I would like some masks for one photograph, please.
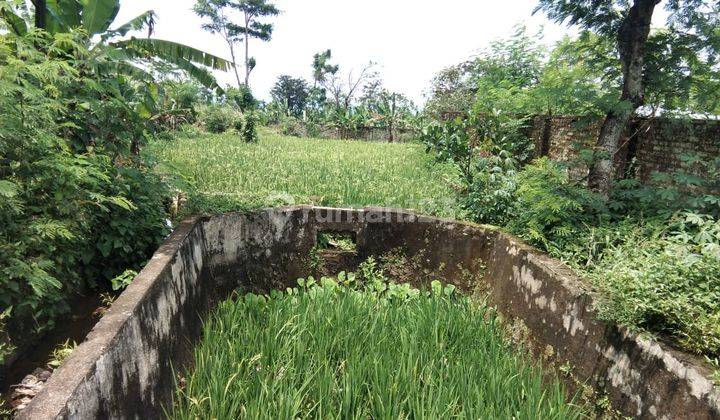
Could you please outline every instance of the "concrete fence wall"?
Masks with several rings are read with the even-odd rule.
[[[411,276],[417,286],[427,286],[432,279],[442,278],[466,292],[486,292],[510,325],[521,325],[526,333],[526,342],[551,365],[570,365],[573,379],[565,378],[571,387],[583,382],[607,393],[616,409],[627,415],[648,418],[683,418],[708,419],[720,417],[720,393],[709,378],[709,367],[692,356],[672,350],[661,344],[635,335],[618,326],[597,320],[592,309],[592,296],[582,281],[560,262],[547,257],[513,237],[489,227],[422,216],[400,210],[373,208],[354,210],[299,206],[186,220],[181,224],[88,336],[49,380],[45,388],[20,415],[19,419],[81,418],[161,418],[174,390],[174,372],[188,366],[190,350],[201,334],[201,320],[215,304],[235,289],[259,291],[293,286],[296,279],[311,272],[311,253],[320,232],[344,232],[356,238],[358,260],[400,250],[414,264]]]

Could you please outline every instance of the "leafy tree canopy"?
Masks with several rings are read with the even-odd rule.
[[[276,102],[284,105],[287,113],[294,116],[301,116],[306,107],[310,92],[306,81],[301,78],[294,78],[288,75],[281,75],[276,82],[271,91],[272,98]]]

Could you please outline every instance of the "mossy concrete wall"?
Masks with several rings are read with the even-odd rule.
[[[312,256],[318,232],[351,232],[357,241],[357,261],[369,256],[398,255],[406,262],[397,274],[419,285],[440,277],[468,292],[485,292],[511,325],[522,325],[526,341],[555,363],[571,367],[573,381],[584,382],[606,392],[616,409],[630,416],[653,418],[717,418],[720,414],[720,395],[708,378],[708,367],[688,355],[672,351],[660,343],[638,337],[614,325],[598,321],[592,310],[592,298],[581,282],[566,267],[494,228],[421,216],[409,212],[375,208],[352,210],[302,206],[192,219],[181,224],[73,354],[52,376],[46,387],[18,417],[22,419],[74,418],[160,418],[174,391],[174,372],[188,364],[191,347],[200,335],[202,318],[218,301],[236,289],[260,291],[293,286],[296,279],[316,270]]]

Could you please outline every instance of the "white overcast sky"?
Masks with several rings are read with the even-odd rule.
[[[251,40],[251,55],[256,57],[258,65],[251,76],[251,86],[256,96],[263,99],[269,99],[269,91],[277,77],[282,74],[310,78],[313,53],[332,48],[334,62],[346,70],[359,67],[371,60],[379,64],[379,70],[388,88],[407,94],[417,102],[421,102],[434,74],[445,67],[459,62],[488,45],[491,40],[509,36],[516,24],[525,24],[532,34],[543,26],[545,35],[542,42],[552,44],[568,32],[566,28],[549,22],[542,14],[532,15],[537,0],[450,0],[436,1],[414,0],[276,0],[275,4],[282,10],[282,14],[271,21],[275,24],[273,39],[267,43]],[[193,0],[123,0],[116,24],[122,23],[148,9],[154,9],[158,15],[155,37],[181,42],[229,58],[226,44],[217,36],[204,32],[201,28],[201,19],[192,12]],[[217,75],[222,84],[231,84],[235,78],[229,73]]]

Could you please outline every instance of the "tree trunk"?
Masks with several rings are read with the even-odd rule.
[[[47,18],[47,7],[46,0],[32,0],[35,9],[34,14],[35,27],[39,29],[46,29],[47,25],[46,16]]]
[[[237,68],[236,59],[233,43],[228,38],[228,42],[230,50],[231,57],[233,64],[233,68],[238,86],[238,88],[240,88],[242,83],[240,78],[239,73]]]
[[[245,79],[245,86],[249,88],[249,79],[251,70],[249,66],[249,29],[250,19],[246,11],[245,14],[245,40],[244,38],[245,46],[245,72],[246,70]]]
[[[643,75],[646,44],[649,36],[652,17],[655,7],[661,0],[635,0],[627,15],[621,24],[617,37],[617,41],[623,75],[623,90],[620,98],[621,102],[619,109],[611,110],[607,115],[600,132],[596,145],[596,151],[600,153],[598,158],[591,168],[589,176],[589,186],[600,193],[606,198],[609,197],[615,174],[614,158],[618,151],[621,136],[635,110],[644,104],[644,96]]]

